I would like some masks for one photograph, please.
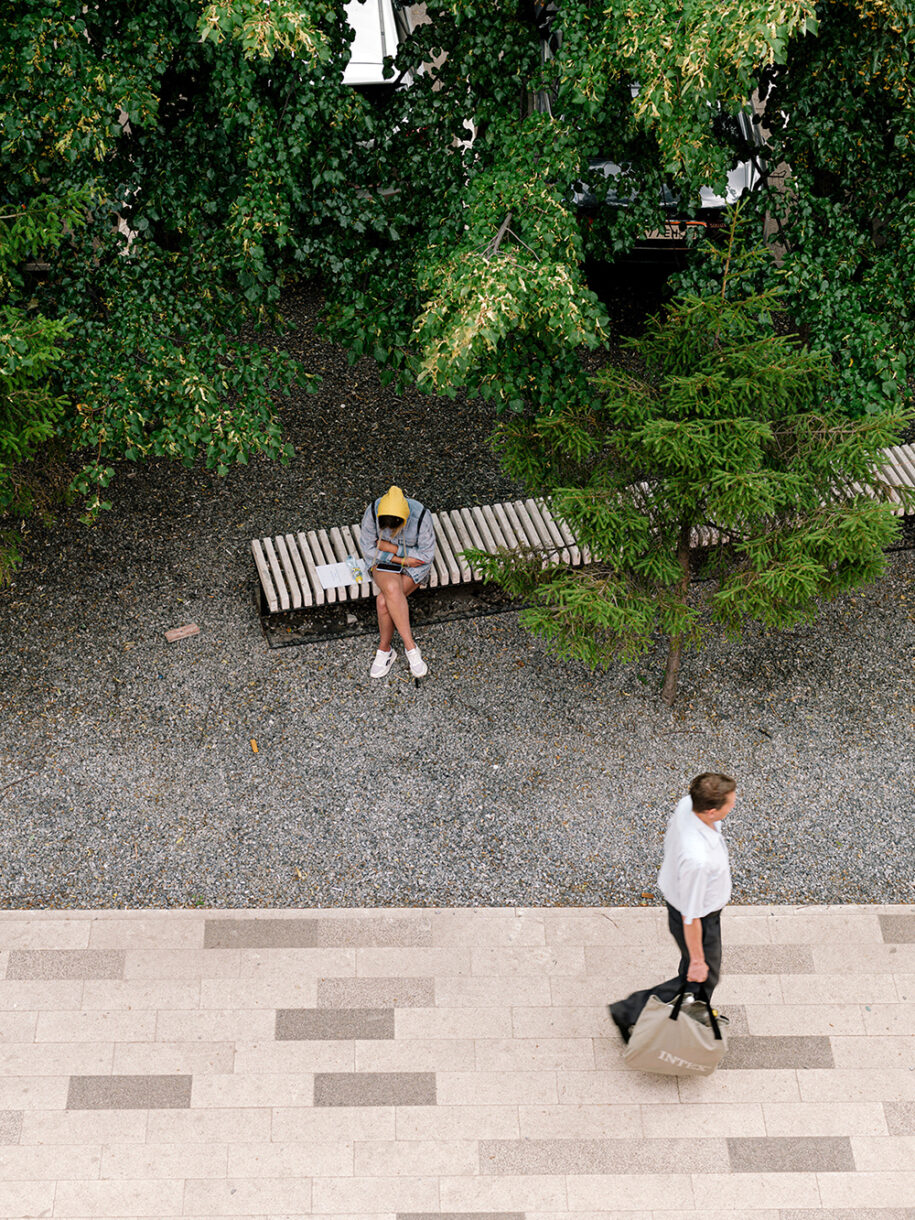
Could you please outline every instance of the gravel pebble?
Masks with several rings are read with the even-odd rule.
[[[739,805],[728,824],[737,902],[906,902],[913,901],[915,781],[915,553],[898,553],[884,582],[825,607],[817,623],[780,634],[751,631],[739,643],[719,641],[685,659],[679,700],[672,713],[657,701],[663,656],[595,676],[577,664],[557,663],[509,614],[432,626],[420,640],[431,676],[417,689],[401,657],[388,680],[373,683],[367,674],[374,643],[366,637],[269,651],[254,611],[251,536],[356,521],[369,497],[393,481],[437,508],[487,501],[514,494],[485,445],[490,419],[484,405],[384,391],[368,361],[351,367],[310,329],[317,302],[304,295],[291,341],[325,377],[319,394],[298,396],[282,409],[298,456],[289,468],[256,461],[220,482],[205,471],[161,463],[119,469],[114,510],[88,531],[71,515],[31,539],[28,562],[0,597],[0,805],[5,815],[0,904],[13,907],[493,905],[627,905],[653,902],[664,823],[691,776],[704,768],[730,771],[740,779]],[[164,630],[192,620],[201,634],[169,645]]]

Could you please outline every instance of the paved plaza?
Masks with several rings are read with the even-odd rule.
[[[0,960],[0,1214],[4,1217],[342,1217],[381,1220],[557,1220],[564,1216],[664,1220],[913,1220],[915,1204],[915,906],[729,908],[724,917],[725,973],[716,999],[731,1020],[729,1053],[713,1078],[685,1080],[637,1074],[624,1065],[605,1001],[670,974],[675,953],[657,908],[250,911],[4,911]]]

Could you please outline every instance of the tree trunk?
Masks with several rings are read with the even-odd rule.
[[[661,698],[669,707],[673,703],[676,693],[683,648],[683,635],[680,633],[671,637]],[[690,578],[690,556],[691,524],[681,525],[677,546],[677,560],[681,569],[681,575],[677,589],[677,599],[681,604],[685,604]]]

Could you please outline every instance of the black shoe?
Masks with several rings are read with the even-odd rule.
[[[608,1010],[610,1015],[619,1032],[624,1043],[628,1044],[631,1032],[631,1027],[624,1022],[618,1011],[618,1005],[612,1004],[608,1004]]]

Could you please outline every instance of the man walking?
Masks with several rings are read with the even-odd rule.
[[[736,800],[736,782],[728,775],[704,772],[691,782],[688,795],[678,803],[668,823],[658,884],[667,906],[669,929],[681,952],[679,976],[653,987],[638,991],[608,1007],[624,1041],[628,1043],[631,1029],[652,994],[667,1002],[678,995],[684,980],[696,985],[689,989],[695,993],[701,983],[710,997],[719,979],[721,960],[720,914],[731,895],[731,879],[728,852],[720,824],[733,808]]]

